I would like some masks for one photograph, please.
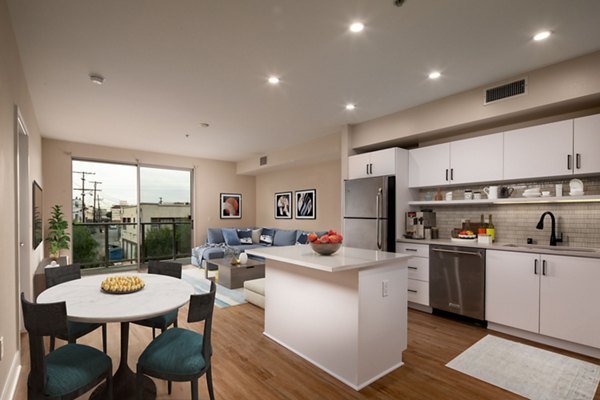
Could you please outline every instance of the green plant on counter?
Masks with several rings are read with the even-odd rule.
[[[61,205],[54,205],[52,209],[51,216],[48,220],[49,226],[47,240],[48,240],[49,246],[50,257],[54,258],[58,258],[61,249],[69,249],[70,237],[66,231],[68,227],[68,223],[64,218]]]

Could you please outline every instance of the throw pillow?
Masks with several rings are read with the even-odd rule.
[[[259,229],[252,229],[252,243],[255,244],[259,244],[260,242],[260,238],[262,230],[262,228],[257,228]]]
[[[237,232],[238,237],[241,244],[252,244],[252,230],[250,229],[238,229]]]
[[[222,230],[224,239],[226,244],[229,246],[235,246],[240,245],[240,240],[238,236],[237,231],[235,228],[223,228]]]
[[[306,244],[308,243],[308,239],[307,237],[308,233],[307,232],[298,230],[297,233],[296,243],[299,244]]]
[[[223,236],[222,229],[220,228],[208,228],[208,237],[207,242],[210,244],[219,244],[224,242],[224,238]]]
[[[260,237],[260,241],[259,239],[260,244],[264,244],[269,246],[273,244],[274,229],[267,228],[263,228]]]
[[[296,230],[277,230],[274,235],[273,244],[275,246],[285,246],[294,245],[296,240]]]

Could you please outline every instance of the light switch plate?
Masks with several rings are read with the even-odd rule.
[[[389,281],[387,280],[383,280],[382,283],[382,297],[387,297],[389,294]]]

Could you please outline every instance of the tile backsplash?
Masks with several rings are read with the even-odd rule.
[[[481,214],[485,215],[486,220],[491,213],[496,232],[496,243],[510,243],[525,244],[528,238],[532,238],[536,244],[548,245],[551,231],[551,220],[549,216],[545,217],[543,231],[535,228],[542,214],[546,211],[551,211],[557,219],[557,238],[562,231],[565,245],[576,247],[589,247],[600,248],[600,202],[594,203],[504,204],[490,204],[420,207],[424,209],[433,209],[436,213],[437,226],[441,238],[450,237],[450,233],[453,228],[460,228],[462,220],[467,219],[475,223],[479,223]],[[520,198],[525,189],[533,187],[540,187],[542,191],[549,190],[554,197],[555,183],[563,183],[563,196],[569,197],[569,180],[546,181],[532,182],[521,184],[502,184],[515,188],[511,198]],[[586,195],[600,195],[600,177],[582,178]],[[454,200],[463,199],[465,188],[480,191],[483,187],[472,185],[467,187],[452,188]],[[419,196],[421,200],[425,200],[434,190],[420,190]],[[487,197],[482,191],[482,199]],[[449,190],[442,190],[444,194]]]

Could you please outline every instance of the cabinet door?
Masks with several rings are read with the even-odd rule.
[[[583,174],[596,173],[600,172],[600,114],[574,119],[574,145],[575,167],[575,174]]]
[[[370,153],[365,153],[363,154],[355,155],[348,157],[348,178],[351,179],[363,178],[369,176]]]
[[[491,135],[456,141],[450,143],[450,161],[452,181],[453,184],[482,182],[503,180],[503,134],[499,133]]]
[[[409,151],[409,187],[423,187],[444,185],[449,183],[449,175],[450,147],[450,143],[446,143],[437,145],[414,149]]]
[[[600,292],[597,287],[600,280],[600,260],[596,258],[589,258],[542,255],[542,262],[546,262],[546,271],[541,280],[540,305],[540,333],[546,335],[577,343],[600,348]]]
[[[370,176],[376,176],[395,175],[396,148],[391,148],[382,150],[369,153],[371,166],[370,167]]]
[[[541,268],[538,254],[488,250],[486,254],[486,320],[496,323],[537,333],[539,328],[539,312],[540,274]]]
[[[515,130],[504,133],[504,179],[516,179],[546,177],[568,175],[573,173],[573,161],[572,157],[573,141],[573,120],[563,121]]]

